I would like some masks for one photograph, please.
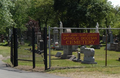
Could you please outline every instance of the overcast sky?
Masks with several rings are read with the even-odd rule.
[[[119,5],[120,7],[120,0],[107,0],[112,2],[112,5],[117,6],[115,5]]]

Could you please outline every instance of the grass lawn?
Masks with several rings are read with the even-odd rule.
[[[105,67],[105,52],[104,48],[106,47],[101,47],[101,49],[95,49],[95,62],[97,62],[97,64],[83,64],[80,62],[75,62],[71,61],[68,59],[61,59],[57,57],[53,56],[58,52],[62,52],[63,54],[63,51],[59,51],[53,50],[51,48],[51,69],[50,69],[46,71],[44,71],[44,65],[43,58],[42,56],[44,55],[36,54],[36,68],[34,69],[32,69],[32,62],[30,61],[22,61],[18,60],[19,64],[18,68],[29,70],[30,68],[30,70],[41,71],[41,70],[45,72],[51,73],[64,76],[72,77],[70,73],[75,73],[72,75],[76,75],[76,76],[83,72],[86,73],[91,74],[89,73],[93,74],[95,73],[107,75],[112,75],[110,74],[114,75],[116,74],[117,76],[120,72],[120,61],[117,61],[120,56],[120,52],[112,51],[107,51],[108,55],[107,56],[107,67]],[[30,46],[26,46],[27,44],[23,46],[19,46],[18,51],[18,59],[32,60],[32,53],[29,49],[32,47]],[[10,47],[4,46],[0,46],[0,54],[1,54],[5,57],[9,56],[10,54]],[[83,60],[84,54],[81,53],[81,60]],[[73,56],[74,54],[77,58],[77,52],[73,52]],[[5,62],[10,63],[9,58],[8,60],[4,60]],[[74,78],[78,78],[80,77],[76,77]],[[49,61],[49,56],[48,59]],[[49,54],[49,51],[48,52]]]

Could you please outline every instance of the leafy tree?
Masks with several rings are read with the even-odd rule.
[[[100,22],[99,23],[106,17],[108,12],[107,13],[106,8],[109,12],[111,7],[112,6],[106,6],[108,5],[106,0],[89,0],[91,1],[85,0],[64,0],[66,1],[60,0],[54,0],[54,8],[55,12],[59,15],[58,16],[57,15],[58,19],[63,21],[65,26],[69,26],[84,27],[95,27],[96,23],[96,22]]]
[[[10,11],[10,9],[13,9],[14,8],[14,4],[10,1],[12,0],[0,0],[0,29],[1,27],[0,32],[5,32],[6,27],[9,27],[13,25],[14,23],[13,18],[12,20],[12,15]]]
[[[23,31],[26,29],[25,25],[28,20],[28,18],[27,9],[28,9],[30,5],[30,1],[28,0],[18,0],[14,2],[15,6],[14,9],[11,9],[11,12],[13,16],[13,19],[15,23],[15,27],[17,27],[17,28],[22,30]]]
[[[28,13],[30,17],[36,20],[38,20],[40,25],[43,25],[43,23],[46,27],[48,24],[48,23],[50,20],[51,19],[54,17],[54,13],[53,9],[52,5],[53,7],[53,0],[35,0],[31,1],[32,6],[29,8]]]

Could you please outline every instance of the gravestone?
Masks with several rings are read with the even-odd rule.
[[[68,56],[72,55],[72,45],[63,45],[63,55],[60,57],[63,59],[67,59]],[[71,33],[71,29],[67,29],[66,28],[65,33]]]
[[[24,38],[21,38],[21,45],[24,45]]]
[[[58,44],[58,31],[57,27],[54,27],[53,34],[55,35],[53,35],[54,37],[53,41],[54,39],[53,45],[54,49]]]
[[[110,43],[110,49],[109,50],[117,51],[115,50],[118,49],[117,45],[118,47],[118,43]]]
[[[54,56],[57,57],[61,57],[61,52],[56,52],[58,53]]]
[[[103,43],[107,42],[106,41],[106,35],[103,35],[102,38]],[[108,42],[108,37],[107,40]]]
[[[99,33],[99,29],[98,31],[99,25],[97,21],[97,23],[95,33]],[[98,45],[92,46],[96,49],[100,49],[100,44]]]
[[[110,42],[112,45],[113,41],[113,35],[111,30],[111,26],[109,26],[110,29],[109,30]]]
[[[83,59],[82,63],[87,64],[97,64],[97,62],[95,62],[94,56],[95,52],[94,48],[84,48],[84,53],[83,51],[84,55],[84,61]]]
[[[39,52],[40,48],[40,44],[41,36],[41,32],[38,32],[37,35],[37,49]]]
[[[107,46],[107,50],[110,50],[110,43],[108,43]],[[106,51],[106,46],[105,49]]]
[[[118,45],[116,47],[116,51],[120,51],[120,42],[118,42]]]
[[[76,53],[78,54],[78,57],[73,59],[72,61],[77,62],[81,62],[80,56],[80,52]]]
[[[59,44],[59,48],[62,49],[63,47],[61,44],[61,35],[63,32],[63,24],[60,20],[60,33],[59,40],[60,38]]]
[[[85,48],[87,47],[85,46],[81,46],[80,49],[80,53],[83,53]]]
[[[44,42],[41,38],[41,40],[39,40],[40,46],[40,51],[44,50]]]

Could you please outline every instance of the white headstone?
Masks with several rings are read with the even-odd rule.
[[[89,64],[98,64],[95,62],[94,55],[95,51],[94,48],[84,48],[84,53],[83,51],[84,55],[84,61],[83,59],[82,63]]]

